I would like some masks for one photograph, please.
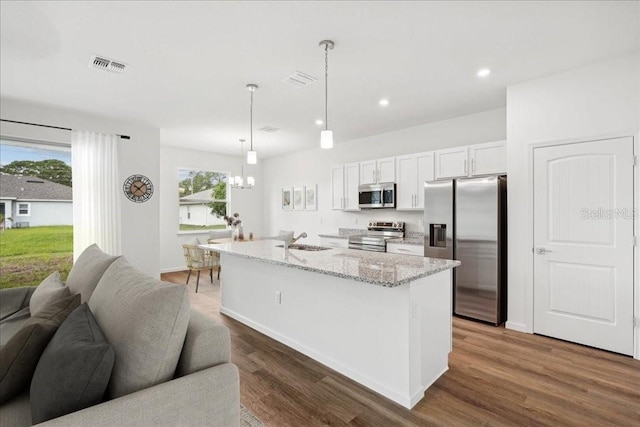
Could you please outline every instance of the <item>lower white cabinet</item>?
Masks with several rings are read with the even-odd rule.
[[[387,243],[387,252],[392,253],[415,256],[419,256],[424,257],[424,247],[420,245],[408,244],[391,244]]]
[[[335,248],[348,248],[348,239],[344,238],[345,239],[339,238],[333,238],[321,237],[321,245],[323,246]]]

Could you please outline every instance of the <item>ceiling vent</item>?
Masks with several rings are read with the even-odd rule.
[[[268,126],[264,126],[258,129],[261,131],[268,132],[275,132],[280,129],[272,126],[270,126],[266,125]]]
[[[103,70],[119,74],[122,74],[128,66],[124,63],[115,61],[102,56],[92,55],[89,63],[89,67]]]
[[[309,85],[317,81],[317,78],[301,72],[297,71],[284,79],[285,82],[295,87],[301,88]]]

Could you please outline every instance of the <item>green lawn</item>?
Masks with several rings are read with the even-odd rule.
[[[184,224],[180,224],[179,230],[182,231],[204,230],[225,229],[226,229],[226,225],[224,224],[213,225],[205,226],[194,225]]]
[[[47,227],[34,227],[18,229],[7,229],[0,236],[0,288],[6,288],[24,286],[36,286],[52,272],[59,271],[64,281],[72,265],[73,257],[73,226],[49,226]]]

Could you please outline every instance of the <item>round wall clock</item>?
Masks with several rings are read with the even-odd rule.
[[[126,179],[123,186],[123,190],[127,198],[132,201],[138,203],[143,203],[150,199],[153,193],[153,185],[149,178],[143,175],[137,174],[131,176]]]

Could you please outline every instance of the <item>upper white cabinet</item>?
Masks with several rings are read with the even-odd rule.
[[[332,167],[332,181],[331,185],[332,193],[332,209],[337,210],[359,210],[358,203],[359,163],[341,165]]]
[[[397,186],[396,191],[396,205],[397,209],[406,210],[420,210],[424,208],[424,194],[423,187],[425,181],[430,181],[434,180],[434,152],[422,153],[396,157]]]
[[[435,179],[446,179],[467,176],[468,174],[468,147],[466,146],[440,150],[435,151]]]
[[[505,141],[499,141],[486,143],[435,151],[435,179],[448,179],[460,177],[466,177],[501,174],[506,172],[506,146]]]
[[[389,158],[360,162],[360,184],[392,183],[396,181],[395,170],[395,157]]]
[[[471,164],[470,169],[470,176],[489,175],[501,174],[506,173],[506,141],[497,141],[488,143],[473,145],[469,146],[469,156]]]

